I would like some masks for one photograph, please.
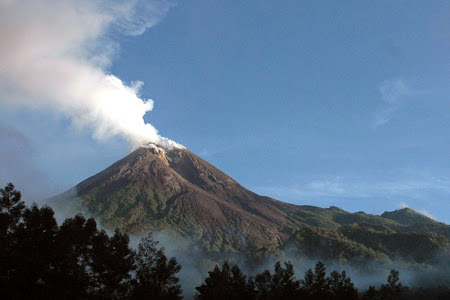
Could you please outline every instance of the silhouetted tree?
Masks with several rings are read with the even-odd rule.
[[[305,291],[308,295],[308,299],[331,299],[331,294],[329,284],[329,280],[327,280],[326,275],[326,269],[324,264],[320,261],[316,264],[312,278],[312,283],[311,280],[311,275],[312,271],[310,270],[307,271],[305,277]]]
[[[396,269],[392,269],[389,274],[387,280],[387,284],[382,285],[380,290],[380,294],[383,299],[400,299],[401,296],[403,292],[407,290],[407,286],[405,288],[401,282],[399,282],[399,273]]]
[[[52,279],[52,274],[54,267],[54,249],[55,239],[58,229],[53,210],[45,206],[40,209],[34,204],[32,207],[23,211],[22,221],[17,226],[16,230],[12,233],[14,244],[10,259],[13,264],[9,274],[9,283],[10,287],[14,287],[17,296],[29,298],[35,297],[39,295],[43,296],[49,293],[49,286]]]
[[[235,263],[231,269],[230,284],[231,290],[230,294],[232,299],[251,299],[255,296],[254,288],[254,284],[251,279],[248,283],[246,275],[243,274],[239,267]]]
[[[122,233],[117,229],[112,237],[108,237],[104,231],[99,231],[93,239],[92,256],[92,276],[94,287],[94,291],[96,295],[106,298],[119,298],[127,294],[127,282],[131,277],[130,273],[134,268],[134,252],[128,247],[129,239],[128,235]]]
[[[295,275],[292,263],[290,262],[284,262],[284,269],[279,262],[277,262],[274,267],[274,274],[272,275],[271,286],[271,299],[280,299],[293,298],[300,295],[300,282],[295,279]]]
[[[55,271],[56,275],[54,280],[55,288],[59,290],[63,297],[68,298],[85,298],[93,293],[96,287],[92,279],[92,254],[93,242],[98,233],[96,222],[93,218],[87,220],[80,214],[72,218],[67,218],[61,226],[56,239],[56,247],[57,251],[56,256],[57,266]]]
[[[338,273],[337,271],[333,271],[330,275],[328,280],[331,294],[333,299],[346,299],[350,300],[354,299],[358,299],[358,295],[357,290],[349,277],[348,278],[345,271]]]
[[[213,270],[208,273],[209,275],[201,285],[195,289],[198,291],[197,298],[200,299],[252,299],[254,296],[254,283],[252,279],[248,283],[246,277],[237,265],[230,266],[228,261],[225,261],[220,269],[216,264]]]
[[[284,268],[279,261],[274,266],[274,271],[273,276],[268,269],[256,275],[255,280],[255,287],[256,285],[258,299],[282,299],[299,297],[301,294],[300,281],[296,280],[295,277],[293,266],[291,262],[284,262]]]
[[[143,239],[139,245],[138,251],[136,255],[136,276],[132,284],[132,297],[139,299],[147,298],[162,299],[182,299],[182,290],[178,279],[175,274],[182,270],[175,257],[169,259],[165,256],[163,248],[157,249],[158,242],[153,240],[151,234]]]
[[[14,263],[11,259],[13,252],[13,246],[14,240],[12,235],[18,225],[21,216],[25,207],[24,203],[21,199],[21,193],[15,189],[13,184],[9,183],[4,188],[0,189],[0,259],[0,286],[7,286],[7,282],[10,277],[10,274]]]
[[[258,299],[270,299],[271,291],[272,276],[269,270],[266,270],[256,275],[255,280],[255,284],[257,291]]]
[[[363,296],[363,300],[375,300],[379,299],[379,293],[375,286],[371,285],[370,285],[368,289],[364,294]]]
[[[305,276],[304,278],[301,282],[305,294],[308,295],[312,292],[313,288],[314,280],[314,274],[312,270],[313,269],[309,269],[305,272]]]

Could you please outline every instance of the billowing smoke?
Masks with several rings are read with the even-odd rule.
[[[144,115],[153,109],[153,101],[139,97],[139,90],[143,83],[138,81],[128,85],[115,76],[105,71],[111,63],[111,58],[117,49],[117,44],[109,38],[111,32],[132,35],[139,35],[162,19],[171,7],[170,3],[163,1],[140,0],[122,1],[90,0],[0,0],[0,101],[6,101],[14,105],[36,109],[49,110],[70,118],[75,127],[90,130],[94,138],[102,140],[115,136],[121,136],[130,142],[134,148],[148,143],[154,143],[168,148],[182,147],[173,141],[159,135],[157,130],[150,124],[144,122]]]

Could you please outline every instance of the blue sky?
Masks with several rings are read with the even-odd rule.
[[[129,34],[112,26],[101,35],[112,49],[109,63],[102,66],[107,74],[113,74],[129,85],[136,81],[144,82],[138,94],[154,100],[154,110],[145,114],[145,120],[159,130],[160,134],[180,143],[216,166],[253,191],[288,202],[326,207],[334,205],[350,211],[364,211],[377,214],[407,206],[432,216],[439,221],[450,223],[450,142],[448,138],[450,131],[450,5],[445,1],[338,1],[188,1],[155,7],[157,15],[142,34]],[[93,137],[91,129],[75,125],[72,118],[49,109],[37,109],[29,105],[19,108],[5,100],[5,95],[0,93],[0,130],[3,171],[0,176],[1,182],[12,181],[29,192],[37,184],[44,195],[62,191],[105,168],[129,152],[129,142],[119,136],[102,139]]]

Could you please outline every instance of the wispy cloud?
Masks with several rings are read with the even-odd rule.
[[[388,79],[382,82],[379,86],[379,91],[381,99],[384,103],[384,108],[381,110],[375,113],[373,124],[373,128],[375,129],[388,123],[393,117],[397,111],[409,101],[412,96],[423,93],[424,92],[412,88],[407,81],[401,78],[395,78],[393,79]]]
[[[319,203],[328,203],[332,205],[338,205],[343,201],[359,201],[387,201],[392,203],[394,201],[406,201],[399,204],[399,208],[410,207],[406,202],[410,202],[414,203],[414,207],[420,207],[417,211],[431,218],[434,218],[431,213],[427,210],[430,207],[422,208],[424,204],[437,197],[450,197],[450,177],[444,177],[432,176],[428,174],[403,174],[406,176],[386,176],[381,179],[360,178],[350,176],[346,177],[342,176],[321,176],[311,180],[305,180],[291,185],[277,186],[263,186],[253,187],[253,190],[261,194],[273,197],[280,200],[306,204]]]
[[[392,105],[399,104],[403,97],[407,96],[413,93],[413,91],[407,84],[405,80],[401,79],[390,79],[384,81],[379,87],[379,92],[380,90],[382,100],[387,103]]]
[[[398,206],[399,209],[409,208],[409,205],[408,204],[404,202],[400,202]]]
[[[424,209],[415,209],[411,207],[406,203],[404,202],[400,202],[398,206],[398,208],[402,209],[405,208],[409,208],[413,209],[417,212],[427,217],[435,220],[435,218],[428,210]]]
[[[390,198],[397,197],[415,198],[424,196],[431,191],[442,193],[450,195],[450,178],[427,177],[423,176],[417,178],[402,180],[387,178],[384,180],[359,180],[354,178],[334,177],[323,176],[323,178],[315,180],[303,182],[288,186],[256,187],[257,190],[281,196],[287,196],[290,198],[296,197],[300,200],[303,199],[323,197],[368,198],[379,197],[385,197]]]
[[[435,220],[435,217],[428,211],[424,209],[421,209],[416,211],[430,218]]]

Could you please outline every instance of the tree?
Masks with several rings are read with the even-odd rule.
[[[316,265],[314,270],[313,279],[308,292],[309,298],[314,299],[330,299],[331,297],[329,282],[326,277],[326,269],[324,264],[320,260]],[[309,271],[306,273],[310,273]]]
[[[158,242],[154,241],[150,233],[147,237],[143,238],[139,245],[137,254],[136,255],[136,275],[132,285],[132,294],[133,298],[141,299],[144,298],[167,299],[182,299],[182,290],[178,279],[175,274],[182,270],[175,257],[168,259],[164,253],[164,248],[157,249]]]
[[[121,233],[117,228],[114,234],[111,238],[102,230],[97,233],[92,240],[93,244],[91,252],[92,258],[92,266],[91,266],[94,289],[95,294],[104,298],[115,298],[123,296],[127,293],[127,282],[131,277],[130,273],[134,268],[134,253],[129,247],[129,236]]]
[[[292,263],[289,261],[284,263],[284,268],[280,262],[276,262],[274,266],[274,271],[273,276],[268,269],[261,273],[256,275],[255,281],[255,285],[257,290],[258,299],[280,299],[293,298],[297,297],[301,295],[300,282],[295,279],[295,275]]]
[[[333,271],[330,275],[329,280],[328,278],[330,290],[333,299],[358,299],[357,289],[356,289],[351,281],[351,279],[347,276],[345,271],[338,273],[337,271]]]
[[[73,218],[67,218],[61,226],[56,238],[55,249],[55,260],[57,263],[55,268],[53,281],[54,289],[58,291],[62,298],[86,298],[95,291],[96,286],[92,279],[92,254],[93,242],[98,234],[98,230],[95,220],[92,218],[86,220],[80,213]]]
[[[231,267],[230,285],[231,289],[231,299],[253,299],[254,295],[255,295],[254,284],[252,280],[247,281],[247,277],[242,272],[236,264]]]
[[[375,300],[379,299],[379,293],[375,286],[371,285],[370,285],[368,289],[364,294],[363,296],[363,300]]]
[[[271,289],[272,276],[269,270],[266,270],[256,275],[255,280],[255,285],[257,290],[258,298],[259,299],[270,299]]]
[[[402,293],[406,291],[408,289],[400,282],[399,281],[399,273],[396,269],[392,269],[389,274],[387,279],[388,283],[381,286],[380,293],[383,299],[400,299]]]
[[[312,270],[313,269],[309,269],[305,272],[305,276],[301,283],[302,283],[304,291],[306,294],[310,294],[312,292],[314,281],[314,274]]]
[[[11,258],[13,254],[13,237],[12,235],[17,227],[25,207],[24,203],[21,199],[21,193],[15,189],[13,184],[9,183],[2,189],[0,189],[0,264],[0,284],[5,286],[4,280],[10,277],[11,268],[13,268]]]
[[[300,293],[300,282],[295,279],[295,275],[292,263],[289,261],[284,263],[284,269],[278,261],[274,267],[274,274],[272,275],[271,286],[271,299],[279,299],[292,298],[298,296]]]
[[[21,199],[21,195],[20,191],[15,190],[13,183],[8,183],[4,189],[0,189],[0,237],[6,236],[10,229],[16,225],[22,215],[22,213],[25,208],[25,204]]]
[[[35,204],[32,207],[23,211],[22,221],[18,225],[13,234],[13,251],[10,257],[12,265],[9,275],[9,286],[15,289],[16,296],[26,298],[38,295],[43,296],[49,294],[49,287],[52,280],[52,273],[54,269],[54,249],[55,239],[58,229],[53,210],[49,207],[45,206],[39,209]]]
[[[247,281],[246,277],[237,265],[230,266],[228,261],[225,261],[220,269],[217,264],[212,271],[208,272],[208,276],[200,286],[195,288],[198,292],[197,297],[199,299],[252,299],[254,296],[254,285],[253,280]]]

